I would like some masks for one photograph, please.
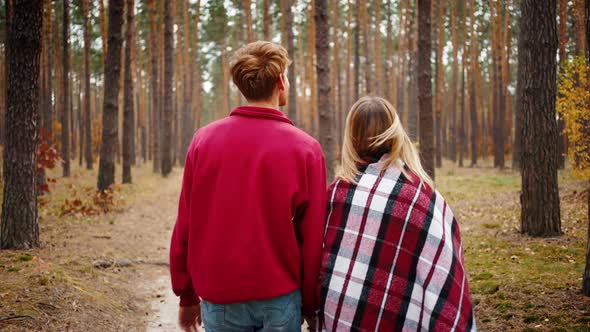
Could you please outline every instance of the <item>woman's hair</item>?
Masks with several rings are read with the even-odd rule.
[[[434,189],[434,182],[422,167],[418,153],[414,145],[403,128],[399,117],[393,106],[386,100],[380,97],[366,96],[357,101],[352,107],[347,117],[342,152],[342,164],[338,174],[338,177],[350,183],[356,183],[359,165],[370,160],[381,158],[385,154],[389,154],[384,161],[382,172],[400,160],[407,166],[410,171],[422,181]],[[408,173],[406,169],[400,167],[404,175],[411,180],[415,180],[413,175]]]
[[[258,41],[248,44],[241,48],[235,53],[230,71],[234,82],[247,100],[256,101],[267,99],[271,97],[281,74],[283,74],[291,63],[287,52],[284,47],[267,41]]]

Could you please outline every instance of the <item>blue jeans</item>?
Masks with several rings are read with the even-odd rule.
[[[201,301],[201,315],[206,332],[233,332],[252,331],[275,332],[285,331],[286,332],[301,332],[301,296],[300,289],[289,294],[268,300],[244,302],[224,305],[211,303],[204,300]]]

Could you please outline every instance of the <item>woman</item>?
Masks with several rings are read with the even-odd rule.
[[[440,194],[434,188],[434,183],[421,166],[418,153],[401,125],[399,117],[390,103],[379,97],[364,97],[353,106],[347,118],[342,155],[342,165],[336,181],[328,189],[329,209],[322,266],[322,309],[319,325],[327,331],[453,331],[476,331],[458,225],[450,209]]]

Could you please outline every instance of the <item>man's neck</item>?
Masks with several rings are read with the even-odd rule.
[[[248,106],[260,107],[271,108],[278,110],[279,110],[279,104],[278,100],[273,100],[271,101],[248,101]]]

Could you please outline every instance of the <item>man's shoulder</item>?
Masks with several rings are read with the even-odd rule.
[[[297,143],[301,147],[317,153],[322,151],[319,141],[309,134],[301,129],[294,126],[289,125],[288,128],[292,140]]]

